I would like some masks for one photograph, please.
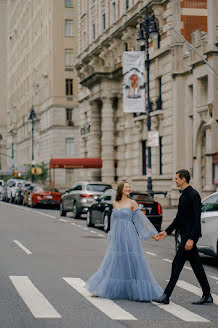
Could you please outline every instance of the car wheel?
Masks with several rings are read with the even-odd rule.
[[[90,227],[94,226],[91,220],[91,211],[90,209],[87,213],[86,223],[88,227]]]
[[[80,217],[80,216],[76,203],[74,203],[73,206],[73,218],[75,219],[79,219]]]
[[[104,231],[107,232],[110,230],[110,221],[108,212],[107,212],[105,213],[104,214]]]
[[[60,204],[60,216],[66,216],[66,211],[64,209],[62,201]]]

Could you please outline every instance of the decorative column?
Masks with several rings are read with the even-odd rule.
[[[102,123],[101,127],[102,135],[101,141],[102,153],[101,157],[102,159],[102,168],[101,173],[103,183],[104,182],[110,183],[110,184],[114,183],[115,172],[114,161],[114,111],[112,102],[111,98],[102,97]]]
[[[88,124],[90,124],[90,133],[87,140],[88,144],[88,157],[99,158],[101,158],[101,104],[97,101],[90,101],[90,107]]]

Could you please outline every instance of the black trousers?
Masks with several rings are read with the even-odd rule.
[[[192,249],[193,250],[187,251],[185,249],[185,242],[182,242],[179,248],[173,261],[172,266],[171,276],[168,284],[166,288],[165,289],[165,293],[170,297],[177,282],[180,274],[187,259],[190,263],[194,273],[202,289],[203,293],[203,295],[208,296],[210,293],[210,288],[201,260],[195,243]]]

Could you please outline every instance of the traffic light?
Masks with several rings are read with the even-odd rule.
[[[19,171],[15,171],[14,174],[14,178],[18,178],[21,177],[21,173]]]

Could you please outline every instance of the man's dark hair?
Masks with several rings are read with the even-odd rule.
[[[180,179],[185,178],[186,182],[189,183],[190,179],[190,174],[188,170],[182,169],[180,170],[179,170],[175,173],[178,174]]]

